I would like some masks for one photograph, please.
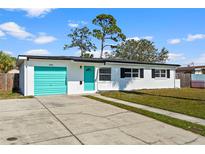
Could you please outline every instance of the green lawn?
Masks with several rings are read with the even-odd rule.
[[[205,101],[205,89],[201,89],[187,88],[183,88],[179,89],[167,89],[151,90],[140,90],[136,92],[139,92],[152,95],[157,96],[164,96],[178,98],[187,99],[196,100],[200,100]]]
[[[158,90],[149,90],[129,91],[130,92],[120,91],[122,92],[116,91],[102,92],[101,94],[104,96],[115,98],[131,102],[150,106],[167,110],[185,114],[192,116],[201,118],[205,119],[205,96],[203,96],[203,94],[205,95],[205,89],[160,89]]]
[[[164,115],[153,112],[138,108],[122,104],[106,100],[93,96],[84,96],[107,104],[108,104],[124,109],[149,117],[160,121],[177,127],[193,132],[199,134],[203,136],[205,136],[205,126],[198,124],[183,120],[179,119]]]
[[[11,99],[24,98],[32,98],[32,96],[23,96],[20,94],[16,92],[8,92],[0,91],[0,100],[5,99]]]

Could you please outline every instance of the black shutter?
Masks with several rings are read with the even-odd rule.
[[[152,69],[152,78],[155,78],[155,69]]]
[[[140,78],[144,78],[144,69],[142,67],[140,70]]]
[[[170,70],[167,70],[167,78],[170,78]]]
[[[124,70],[124,68],[120,68],[121,72],[121,73],[120,77],[123,78],[125,77]]]

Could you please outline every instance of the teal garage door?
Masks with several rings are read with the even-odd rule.
[[[95,78],[94,80],[95,76],[95,67],[93,66],[84,66],[84,91],[94,91],[95,89]]]
[[[67,92],[67,71],[66,67],[49,67],[39,66],[35,66],[34,69],[34,94],[35,96],[46,95],[66,94]]]

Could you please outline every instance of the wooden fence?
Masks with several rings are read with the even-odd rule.
[[[17,73],[0,73],[0,90],[5,91],[17,91],[19,88],[19,74]]]
[[[176,79],[180,79],[180,87],[182,88],[186,88],[191,87],[191,74],[187,73],[177,73],[176,75]]]
[[[180,84],[181,88],[185,88],[189,87],[194,88],[205,88],[205,74],[198,74],[182,73],[177,73],[176,76],[177,79],[180,79]]]

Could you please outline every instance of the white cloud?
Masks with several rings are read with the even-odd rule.
[[[131,37],[126,39],[126,40],[130,40],[133,39],[137,41],[141,40],[139,39],[143,39],[152,40],[153,38],[153,36],[145,36],[141,37],[135,36],[136,37]]]
[[[205,34],[193,34],[195,35],[189,34],[185,40],[190,41],[188,42],[194,41],[200,39],[205,39]]]
[[[142,37],[142,39],[152,40],[153,38],[153,36],[146,36]]]
[[[141,39],[140,38],[136,36],[136,37],[125,38],[127,39],[125,40],[132,40],[132,39],[137,41]]]
[[[31,55],[48,55],[51,54],[47,51],[49,50],[41,49],[32,49],[34,50],[29,50],[24,54]]]
[[[6,36],[5,35],[5,33],[4,32],[0,30],[0,37]]]
[[[87,22],[85,21],[76,21],[68,20],[68,26],[72,28],[76,28],[80,26],[81,25],[87,25]]]
[[[184,60],[187,58],[183,55],[185,54],[179,53],[170,53],[168,54],[169,58],[169,61],[177,61]]]
[[[171,39],[167,41],[169,43],[167,44],[172,44],[173,45],[181,43],[181,39],[175,38],[177,39]]]
[[[195,66],[200,65],[205,65],[205,53],[203,53],[199,55],[194,56],[192,55],[191,57],[187,56],[182,53],[170,53],[169,56],[170,56],[169,58],[169,62],[173,63],[177,63],[183,65],[181,66],[186,66],[192,64],[192,62]]]
[[[0,24],[0,30],[7,34],[17,38],[20,39],[29,39],[33,37],[33,35],[25,30],[25,28],[20,26],[14,22],[5,22],[7,23]]]
[[[10,55],[14,54],[10,51],[3,51],[3,52],[8,54]]]
[[[200,58],[198,58],[194,60],[193,59],[194,63],[199,64],[205,64],[205,53],[202,54],[198,57]]]
[[[74,23],[68,23],[68,26],[72,28],[77,28],[79,25],[80,24]]]
[[[81,21],[79,22],[83,25],[87,25],[89,23],[86,21]]]
[[[56,40],[58,40],[53,36],[51,36],[44,33],[40,33],[40,34],[36,36],[33,34],[27,31],[26,30],[25,28],[21,26],[14,22],[8,22],[0,24],[0,37],[2,36],[9,35],[19,39],[25,40],[29,40],[32,41],[37,44],[43,44],[50,43]]]
[[[20,8],[18,9],[7,9],[5,10],[14,11],[22,11],[26,12],[26,16],[31,17],[43,17],[54,9],[50,8]]]
[[[45,44],[50,43],[56,40],[56,38],[55,37],[44,34],[40,34],[42,35],[36,37],[33,41],[37,44]]]

